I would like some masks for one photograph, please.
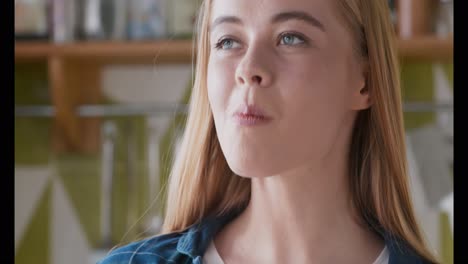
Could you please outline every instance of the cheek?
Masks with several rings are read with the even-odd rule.
[[[214,60],[210,60],[208,65],[207,84],[207,90],[210,106],[212,110],[215,123],[217,129],[219,134],[221,134],[225,125],[227,116],[229,109],[229,104],[232,98],[235,84],[234,83],[234,69],[231,64],[224,63]]]
[[[344,119],[348,112],[349,93],[347,93],[347,89],[342,67],[334,62],[316,58],[312,58],[306,62],[288,70],[289,74],[282,79],[283,87],[289,87],[289,89],[280,89],[285,119],[285,125],[282,137],[291,139],[290,145],[293,146],[291,152],[297,151],[298,156],[305,156],[315,152],[314,156],[325,152],[329,149],[341,128]]]
[[[214,113],[215,117],[221,112],[223,112],[226,106],[230,91],[228,81],[229,83],[228,70],[225,66],[210,61],[208,65],[207,84],[207,88],[208,96],[211,108]]]
[[[289,109],[307,113],[314,116],[321,115],[319,116],[333,115],[334,110],[344,110],[346,98],[350,95],[347,92],[346,82],[343,76],[343,72],[342,68],[339,64],[329,60],[323,55],[309,58],[308,60],[303,60],[303,63],[294,65],[287,70],[288,74],[285,74],[281,86],[290,88],[285,89],[281,89],[282,97],[286,100],[285,105],[290,105]]]

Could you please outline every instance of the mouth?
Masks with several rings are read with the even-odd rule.
[[[244,105],[240,107],[239,107],[237,111],[234,113],[233,117],[237,124],[244,126],[249,126],[260,125],[269,123],[272,119],[273,118],[267,115],[266,115],[264,111],[258,107],[254,105]]]

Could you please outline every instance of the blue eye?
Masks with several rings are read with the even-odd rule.
[[[285,33],[280,36],[280,45],[296,45],[305,43],[305,42],[304,38],[301,37],[294,34],[289,33]]]
[[[224,38],[226,39],[222,39],[216,43],[215,48],[218,49],[227,50],[238,47],[235,45],[238,44],[235,40],[228,38]]]

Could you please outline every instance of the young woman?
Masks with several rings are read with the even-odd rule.
[[[397,57],[387,0],[207,0],[202,5],[198,22],[196,75],[184,137],[171,174],[163,234],[132,243],[111,251],[101,264],[120,263],[270,263],[347,263],[366,264],[437,263],[432,254],[426,247],[414,215],[408,190],[404,135]]]

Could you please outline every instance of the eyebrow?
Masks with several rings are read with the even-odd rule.
[[[213,22],[210,27],[211,30],[217,26],[224,23],[229,23],[242,25],[243,24],[241,20],[237,17],[233,16],[222,16],[217,18],[213,21]]]
[[[311,15],[305,12],[301,11],[291,11],[289,12],[284,12],[276,14],[272,19],[272,23],[278,23],[283,22],[294,19],[304,21],[316,27],[317,27],[324,32],[325,32],[325,28],[321,22],[318,19]]]
[[[275,24],[277,23],[284,22],[290,20],[301,20],[306,22],[318,28],[325,33],[325,28],[323,24],[319,20],[313,16],[305,12],[301,11],[289,11],[287,12],[282,12],[277,14],[272,17],[271,22]],[[224,23],[229,23],[242,25],[243,24],[241,19],[235,16],[222,16],[217,18],[216,18],[210,26],[211,30],[217,26]]]

